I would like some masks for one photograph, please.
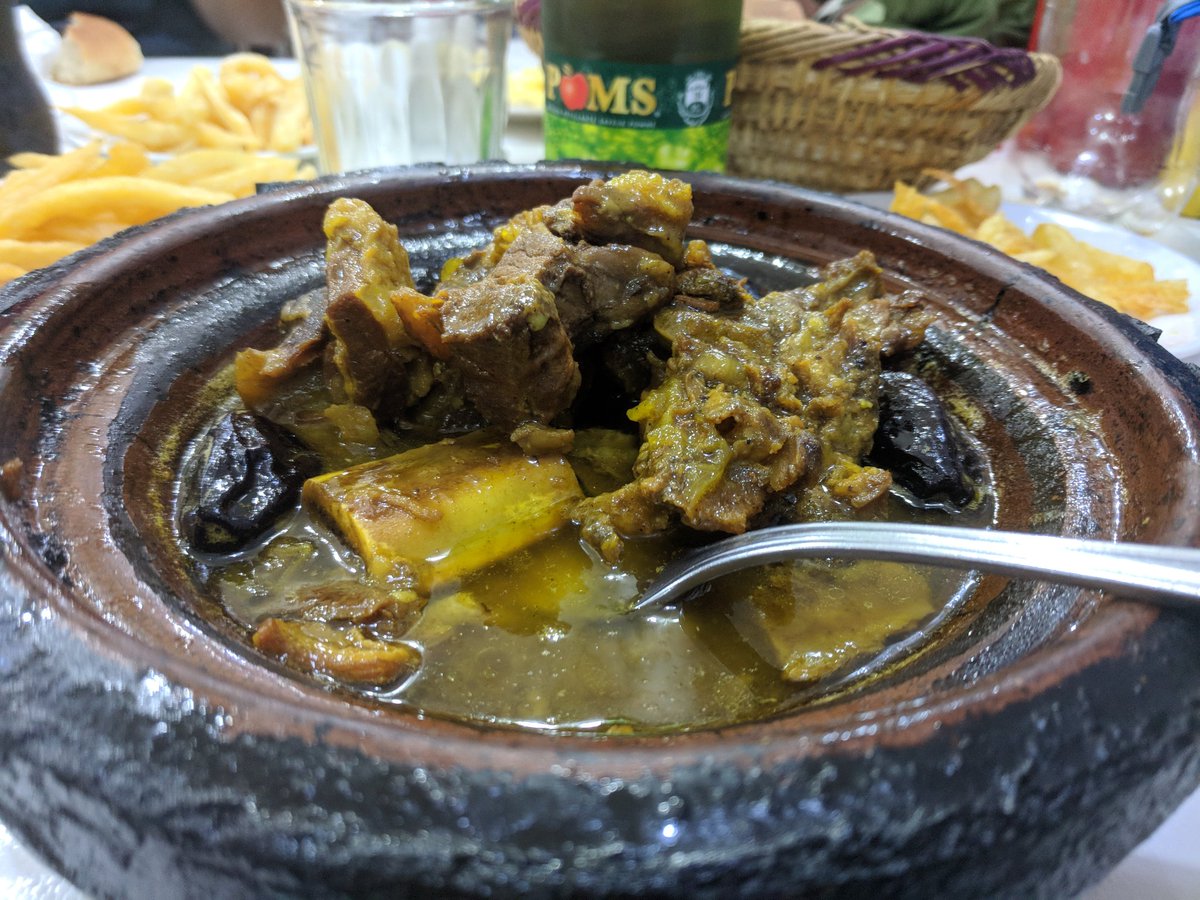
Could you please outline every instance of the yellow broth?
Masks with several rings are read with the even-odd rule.
[[[706,595],[649,616],[624,612],[662,563],[685,548],[686,535],[630,541],[619,568],[610,567],[581,542],[573,525],[541,542],[434,592],[418,622],[401,638],[421,650],[422,663],[413,677],[384,689],[362,689],[365,696],[442,717],[547,730],[641,733],[729,724],[775,715],[868,672],[886,649],[912,635],[969,588],[961,573],[877,561],[796,563],[752,570],[719,580]],[[299,509],[264,552],[212,571],[209,585],[234,618],[250,628],[266,616],[288,616],[286,597],[305,585],[340,578],[365,578],[364,563],[306,511]],[[897,521],[945,521],[947,513],[916,511],[893,499],[886,514]],[[985,524],[988,509],[955,515],[955,525]]]

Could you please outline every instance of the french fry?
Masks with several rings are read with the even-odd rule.
[[[22,169],[38,168],[58,158],[56,155],[39,153],[30,151],[15,153],[7,159],[9,164],[15,168]]]
[[[954,177],[952,173],[937,169],[927,169],[923,174],[938,179],[947,185],[943,190],[932,192],[930,196],[941,204],[954,208],[966,221],[969,227],[977,228],[988,218],[995,214],[999,209],[1002,197],[999,186],[986,186],[974,179],[961,180]]]
[[[65,256],[82,248],[85,244],[61,241],[49,242],[22,241],[10,239],[0,239],[0,265],[16,266],[28,271],[48,265]]]
[[[1012,256],[1033,252],[1036,248],[1032,238],[1000,213],[995,213],[984,220],[976,230],[975,238],[991,245]]]
[[[1054,251],[1047,249],[1036,249],[1010,254],[1018,260],[1050,271],[1050,268],[1055,265],[1056,255]]]
[[[151,164],[146,150],[139,145],[130,143],[118,143],[109,147],[106,160],[95,169],[93,173],[94,177],[101,177],[121,175],[131,176],[140,174],[147,170]]]
[[[925,223],[939,226],[960,234],[969,234],[971,230],[970,224],[959,210],[920,193],[915,187],[900,182],[895,185],[895,194],[891,208],[893,211]]]
[[[1086,271],[1094,272],[1103,277],[1121,281],[1135,281],[1153,279],[1154,275],[1153,267],[1145,261],[1135,260],[1098,249],[1078,240],[1062,226],[1050,222],[1038,226],[1034,233],[1034,244],[1054,250],[1062,256],[1066,265]]]
[[[25,153],[16,155],[19,166],[0,180],[0,284],[125,229],[187,206],[215,204],[254,193],[257,183],[314,177],[314,171],[293,158],[277,156],[264,157],[236,149],[187,151],[155,165],[144,146],[128,142],[113,143],[104,153],[98,141],[59,156]]]
[[[175,89],[171,81],[165,78],[155,77],[146,79],[143,83],[141,95],[145,102],[161,101],[169,101],[174,97]]]
[[[233,133],[206,121],[198,124],[196,128],[196,133],[199,146],[206,148],[220,148],[242,150],[251,150],[258,149],[256,139]]]
[[[136,97],[128,98],[116,101],[103,109],[111,115],[135,117],[150,114],[151,106],[143,88],[143,94]]]
[[[64,110],[99,132],[142,144],[149,151],[167,153],[182,152],[198,147],[264,150],[289,153],[312,142],[312,128],[300,79],[285,79],[265,56],[245,53],[226,57],[215,76],[206,65],[193,68],[177,92],[166,79],[146,79],[138,96],[121,99],[99,110],[69,107]]]
[[[944,172],[930,171],[925,174],[938,178],[949,186],[928,196],[903,182],[896,183],[891,210],[985,242],[1023,262],[1039,266],[1079,292],[1123,312],[1144,319],[1187,311],[1188,287],[1185,280],[1158,280],[1152,264],[1105,251],[1075,238],[1068,230],[1054,223],[1041,223],[1030,236],[998,212],[1000,200],[999,188],[989,188],[972,179],[960,180]]]
[[[110,212],[129,225],[141,224],[184,207],[218,204],[233,199],[232,195],[172,183],[120,176],[66,182],[50,188],[20,207],[0,209],[0,232],[20,237],[58,216],[67,215],[74,218],[82,219]]]
[[[177,108],[170,116],[184,122],[193,127],[209,119],[209,106],[200,82],[194,78],[188,77],[183,83],[176,98]]]
[[[251,108],[248,113],[248,120],[253,131],[261,146],[266,147],[270,140],[272,125],[276,111],[273,104],[261,104]]]
[[[97,168],[102,162],[99,142],[93,142],[69,154],[64,155],[33,169],[18,170],[11,173],[0,183],[0,214],[28,202],[49,188],[82,176]]]
[[[76,117],[95,130],[141,144],[151,151],[162,152],[190,148],[196,144],[190,129],[178,122],[160,121],[147,118],[124,115],[106,110],[91,110],[69,106],[63,110]]]
[[[85,245],[97,242],[111,236],[129,226],[110,216],[105,216],[89,221],[81,221],[62,218],[56,219],[28,232],[25,239],[32,241],[77,243]]]
[[[233,149],[202,148],[166,159],[146,173],[145,177],[182,184],[194,184],[205,178],[222,173],[247,164],[250,158],[244,151]]]
[[[220,89],[213,74],[206,68],[196,67],[189,77],[197,80],[202,95],[208,103],[210,114],[210,120],[215,120],[213,124],[218,125],[231,134],[241,138],[249,149],[259,149],[257,139],[246,116],[232,105],[222,89]]]
[[[273,120],[271,134],[267,146],[279,152],[294,152],[301,146],[312,141],[312,129],[302,85],[298,81],[289,84],[284,93]]]
[[[252,110],[275,105],[275,98],[288,83],[269,62],[266,58],[255,54],[235,54],[225,59],[221,64],[219,73],[220,81],[231,103],[249,117]]]
[[[293,161],[280,157],[264,157],[260,156],[241,166],[212,174],[192,182],[195,186],[209,190],[228,193],[236,197],[253,194],[256,184],[290,180],[295,176],[296,168]]]
[[[1035,229],[1033,240],[1035,245],[1055,255],[1047,267],[1065,283],[1079,291],[1128,313],[1143,318],[1187,311],[1187,292],[1186,281],[1156,281],[1153,268],[1149,263],[1130,259],[1098,249],[1076,239],[1065,228],[1047,222]]]

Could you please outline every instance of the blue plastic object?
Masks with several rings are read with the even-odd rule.
[[[1200,0],[1168,0],[1159,11],[1154,22],[1150,25],[1133,62],[1133,77],[1122,101],[1122,114],[1134,114],[1140,112],[1156,85],[1164,63],[1174,48],[1181,23],[1200,14]]]

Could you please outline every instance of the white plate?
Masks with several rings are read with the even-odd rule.
[[[1170,247],[1116,225],[1053,209],[1013,202],[1002,202],[1000,211],[1025,232],[1030,233],[1041,223],[1053,223],[1064,227],[1077,238],[1106,251],[1148,262],[1153,266],[1156,278],[1166,280],[1183,279],[1189,284],[1189,312],[1157,317],[1148,323],[1164,332],[1158,343],[1180,359],[1200,362],[1200,263]],[[879,209],[888,209],[892,199],[892,193],[872,192],[849,195],[853,199]]]

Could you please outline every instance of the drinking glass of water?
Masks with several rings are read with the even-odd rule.
[[[506,123],[505,58],[511,28],[511,0],[285,0],[291,37],[301,68],[313,119],[321,172],[327,174],[376,167],[432,162],[463,164],[499,158]]]

